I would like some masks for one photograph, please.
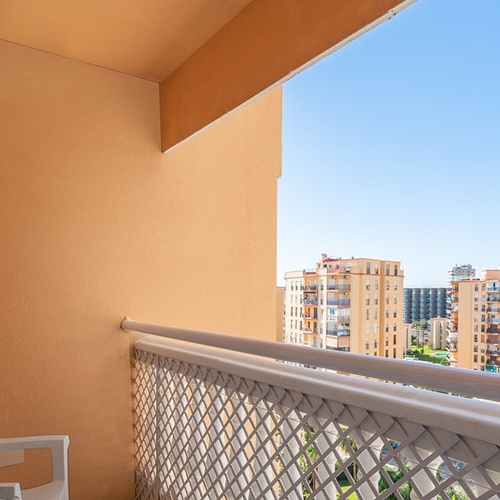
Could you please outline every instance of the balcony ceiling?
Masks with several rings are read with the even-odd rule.
[[[0,0],[0,39],[158,82],[162,81],[246,6],[252,0],[102,0],[98,1],[80,0]]]

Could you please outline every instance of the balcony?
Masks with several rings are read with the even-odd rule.
[[[327,335],[326,340],[326,348],[329,349],[349,349],[350,347],[350,337],[348,336],[333,336]]]
[[[318,300],[316,299],[304,299],[303,302],[304,305],[313,305],[313,306],[318,304]]]
[[[329,299],[331,298],[327,299],[327,305],[331,306],[344,307],[349,307],[351,302],[349,299],[345,299],[341,300],[337,299]]]
[[[334,285],[330,284],[327,286],[327,290],[330,291],[350,291],[351,289],[351,285]]]
[[[332,323],[341,324],[345,324],[350,322],[350,315],[343,315],[339,316],[327,316],[327,322]]]
[[[342,352],[195,332],[124,321],[127,328],[195,342],[190,344],[155,338],[145,338],[136,342],[134,405],[135,412],[136,498],[185,498],[194,499],[257,498],[332,499],[354,495],[360,499],[411,498],[428,499],[462,494],[472,498],[492,498],[500,494],[500,414],[498,405],[491,402],[500,400],[497,374],[430,365],[413,364],[409,371],[407,362]],[[310,364],[343,373],[326,372],[279,363],[275,359]],[[479,398],[474,400],[410,387],[415,386]],[[398,383],[382,383],[379,379]]]
[[[330,336],[350,336],[350,330],[347,328],[342,328],[332,329],[330,330],[327,328],[326,334]]]
[[[311,328],[303,327],[301,331],[305,334],[308,335],[315,335],[317,334],[317,330],[316,328],[312,329]]]

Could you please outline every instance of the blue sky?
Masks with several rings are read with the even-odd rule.
[[[405,286],[446,285],[446,269],[456,264],[471,264],[479,271],[500,266],[500,28],[500,0],[418,0],[415,4],[290,80],[284,86],[283,142],[283,174],[278,184],[278,284],[282,284],[285,271],[313,267],[321,253],[347,258],[351,256],[401,260],[405,271]]]

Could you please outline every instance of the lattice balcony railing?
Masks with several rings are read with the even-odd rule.
[[[136,343],[135,396],[136,496],[137,500],[246,499],[431,499],[477,499],[500,498],[500,405],[493,403],[344,375],[288,365],[267,359],[161,339],[146,338]],[[451,377],[456,369],[443,367],[441,372]]]

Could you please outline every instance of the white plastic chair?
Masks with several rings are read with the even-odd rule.
[[[52,459],[52,482],[31,489],[21,490],[19,483],[0,483],[0,499],[5,500],[68,500],[68,467],[67,452],[69,445],[69,436],[65,435],[59,436],[40,436],[17,438],[8,438],[0,439],[0,452],[5,451],[45,448],[51,449]]]

